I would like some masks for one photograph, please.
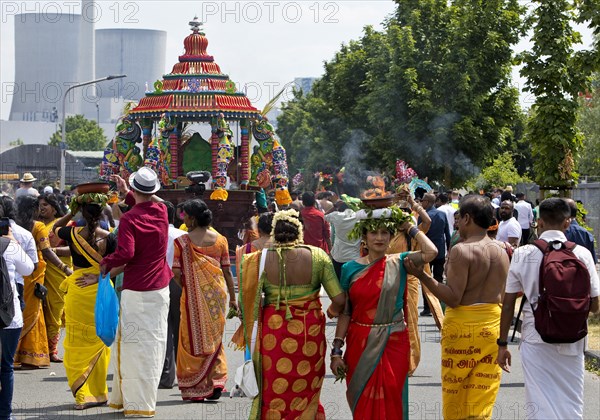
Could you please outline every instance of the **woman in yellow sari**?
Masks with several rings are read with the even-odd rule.
[[[24,293],[25,307],[23,311],[23,317],[24,323],[15,358],[15,365],[30,369],[35,368],[46,367],[50,366],[50,360],[45,321],[43,311],[43,298],[42,294],[47,264],[51,264],[70,274],[71,270],[62,263],[50,248],[48,233],[43,222],[33,220],[38,216],[38,202],[36,198],[29,196],[24,196],[17,199],[17,223],[22,227],[30,231],[36,243],[39,262],[34,272],[29,276],[24,276]]]
[[[188,234],[175,239],[173,269],[175,281],[182,287],[181,308],[181,316],[177,357],[177,377],[183,400],[199,401],[219,399],[227,381],[227,365],[222,342],[225,325],[227,302],[227,294],[229,294],[229,308],[238,312],[231,269],[227,239],[209,228],[213,215],[202,200],[196,199],[185,202],[182,207],[185,223],[189,230]]]
[[[58,267],[52,264],[48,264],[46,268],[45,279],[44,284],[48,290],[46,301],[44,307],[44,313],[50,357],[50,362],[62,362],[58,355],[58,345],[64,307],[64,293],[60,288],[61,284],[68,275]],[[39,220],[43,222],[48,233],[48,238],[52,251],[59,256],[60,261],[68,267],[72,267],[70,252],[67,246],[66,242],[57,237],[53,232],[53,227],[58,218],[65,216],[54,194],[43,194],[38,197],[39,207]]]
[[[65,226],[77,211],[72,201],[71,212],[57,221],[54,226],[54,233],[69,244],[75,271],[62,282],[61,289],[65,292],[66,337],[64,341],[65,352],[64,363],[69,386],[76,401],[74,409],[79,410],[106,404],[108,400],[107,374],[110,357],[110,349],[96,335],[94,313],[100,268],[99,264],[104,255],[112,253],[116,248],[116,239],[113,235],[99,227],[99,221],[105,204],[108,199],[106,195],[95,194],[91,197],[97,201],[80,207],[82,214],[86,221],[86,226],[80,227]]]

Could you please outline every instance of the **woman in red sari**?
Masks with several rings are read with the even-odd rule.
[[[229,246],[226,238],[209,228],[212,221],[212,214],[203,200],[195,199],[183,203],[184,222],[188,228],[189,233],[176,239],[174,243],[174,254],[173,269],[175,280],[182,287],[181,308],[181,316],[177,357],[177,377],[183,400],[201,401],[205,399],[218,401],[227,381],[227,363],[222,343],[228,303],[227,297],[229,293],[229,308],[237,309],[232,273],[230,269]]]
[[[347,371],[347,399],[355,419],[407,419],[408,391],[407,380],[409,368],[410,346],[405,314],[407,276],[403,263],[404,258],[409,258],[417,264],[422,265],[434,259],[438,250],[421,231],[409,222],[410,217],[398,208],[374,210],[371,214],[359,212],[359,221],[353,231],[354,236],[362,236],[367,255],[342,266],[341,286],[347,293],[346,307],[338,322],[332,352],[331,370],[338,376]],[[391,239],[397,231],[406,231],[413,238],[421,234],[422,251],[399,254],[385,255]],[[347,344],[346,354],[342,350],[346,340]]]

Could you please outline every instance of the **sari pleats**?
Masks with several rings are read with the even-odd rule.
[[[391,333],[372,373],[361,392],[353,410],[353,417],[357,419],[405,419],[406,394],[404,389],[409,369],[410,349],[410,343],[408,329]],[[354,282],[349,292],[349,297],[352,304],[352,318],[347,335],[347,349],[345,355],[345,360],[348,366],[347,381],[349,385],[367,346],[368,340],[371,329],[369,325],[374,323],[381,292],[382,280],[385,274],[385,261],[375,263]]]
[[[98,287],[98,283],[85,287],[79,287],[74,283],[78,278],[86,274],[99,274],[97,266],[75,270],[73,274],[65,279],[62,289],[66,291],[65,300],[66,337],[64,343],[65,353],[63,358],[69,386],[77,404],[106,402],[108,398],[107,375],[110,358],[110,350],[96,335],[94,311]]]
[[[181,237],[181,241],[185,244],[182,248],[182,279],[181,316],[177,357],[177,371],[178,383],[184,400],[201,400],[212,395],[216,389],[224,389],[227,379],[227,364],[222,342],[224,332],[227,297],[226,285],[220,264],[217,260],[201,253],[193,247],[187,235]]]
[[[17,350],[15,356],[15,364],[25,364],[40,367],[48,367],[50,364],[48,342],[42,302],[34,293],[36,283],[44,284],[46,264],[44,260],[40,257],[37,269],[29,276],[24,276],[24,292],[25,308],[23,311],[23,327]]]
[[[46,268],[44,285],[47,287],[48,291],[44,308],[44,315],[47,333],[49,350],[50,355],[58,355],[58,344],[60,336],[60,329],[62,325],[62,320],[64,312],[65,299],[64,292],[60,289],[62,282],[66,279],[66,274],[57,267],[52,264],[48,264]],[[62,246],[65,243],[52,232],[56,220],[54,220],[45,225],[49,233],[49,240],[52,247]],[[70,256],[58,257],[64,263],[71,268],[72,261]]]
[[[325,327],[325,317],[322,311],[320,302],[318,298],[302,303],[294,304],[289,301],[292,318],[287,320],[285,309],[277,310],[274,304],[264,308],[262,314],[262,337],[261,344],[262,362],[261,419],[325,419],[324,407],[320,404],[320,393],[325,374],[324,358],[326,349],[324,333]]]

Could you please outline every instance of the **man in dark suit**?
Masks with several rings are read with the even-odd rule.
[[[579,224],[576,219],[578,210],[577,205],[573,199],[565,199],[571,210],[571,219],[569,227],[565,232],[565,235],[568,240],[586,248],[591,252],[595,264],[599,263],[596,255],[594,241],[594,236]]]
[[[445,213],[436,209],[434,205],[437,197],[433,194],[429,193],[424,195],[421,203],[431,219],[431,225],[426,235],[434,244],[438,250],[438,256],[430,264],[433,277],[439,282],[443,282],[443,274],[446,254],[446,250],[450,248],[450,234],[449,225]],[[419,314],[422,316],[429,316],[431,313],[427,301],[424,296],[424,310]]]

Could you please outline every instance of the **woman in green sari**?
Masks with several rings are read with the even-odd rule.
[[[250,419],[292,418],[325,419],[324,407],[320,404],[320,393],[325,374],[324,360],[326,351],[325,332],[325,316],[322,311],[319,294],[322,285],[333,302],[327,311],[330,316],[337,316],[344,306],[345,298],[329,257],[321,249],[302,244],[302,225],[295,210],[277,212],[273,218],[273,246],[244,257],[240,279],[240,297],[243,322],[243,339],[233,341],[242,349],[248,344],[254,350],[252,356],[260,392],[254,400]]]

